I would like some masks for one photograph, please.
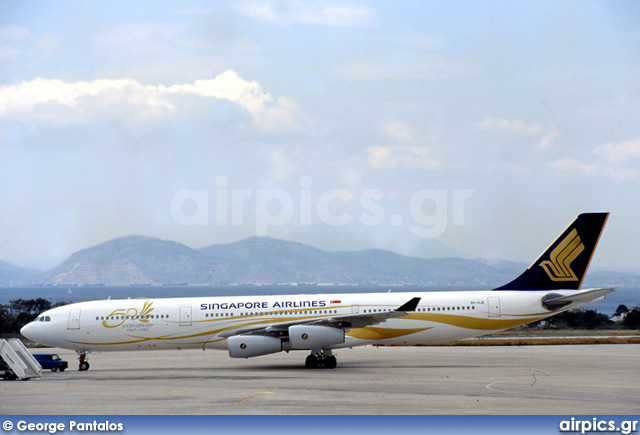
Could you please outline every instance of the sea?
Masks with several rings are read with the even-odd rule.
[[[467,287],[433,287],[390,285],[367,286],[347,285],[239,285],[217,286],[180,285],[144,286],[42,286],[0,287],[0,304],[8,304],[11,300],[44,298],[53,303],[60,302],[68,303],[109,299],[164,298],[210,296],[238,296],[271,295],[314,294],[359,293],[414,292],[476,290],[482,289]],[[591,309],[603,314],[612,315],[618,306],[623,304],[630,308],[640,306],[640,288],[634,288],[622,287],[605,297],[605,300],[584,306],[585,309]]]

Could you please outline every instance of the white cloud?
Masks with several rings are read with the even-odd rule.
[[[597,164],[587,164],[571,158],[564,158],[553,161],[550,165],[558,174],[566,176],[580,176],[590,178],[598,175],[600,171]]]
[[[390,121],[382,124],[382,129],[386,136],[390,139],[394,141],[407,142],[412,140],[412,136],[410,127],[406,124],[402,122],[398,121]]]
[[[545,128],[541,125],[528,123],[521,120],[495,117],[485,117],[473,126],[477,129],[483,131],[501,134],[507,134],[525,137],[539,138],[534,147],[539,151],[546,151],[551,148],[560,135],[559,130]]]
[[[556,139],[560,136],[560,134],[557,130],[553,130],[553,131],[547,134],[541,138],[536,147],[539,150],[543,151],[548,149],[551,148]]]
[[[269,131],[280,130],[293,130],[297,128],[296,114],[298,105],[292,99],[281,97],[275,99],[263,90],[258,82],[244,80],[233,71],[229,70],[211,80],[197,80],[194,84],[186,84],[166,86],[162,85],[143,85],[132,79],[109,79],[86,82],[67,83],[60,80],[39,78],[16,85],[0,87],[0,118],[21,119],[38,119],[53,123],[65,124],[82,123],[91,120],[91,114],[99,111],[102,116],[105,110],[115,117],[130,116],[133,112],[138,120],[151,118],[177,110],[180,96],[191,96],[220,99],[231,101],[250,113],[256,125],[261,129]]]
[[[297,105],[294,100],[284,97],[279,97],[275,101],[271,95],[263,91],[262,87],[255,81],[248,82],[239,77],[233,70],[229,70],[211,80],[198,80],[192,85],[174,85],[167,88],[160,86],[161,90],[174,94],[185,94],[226,99],[238,104],[243,108],[251,113],[257,125],[265,130],[290,129],[296,129],[295,115],[297,111]]]
[[[543,133],[543,129],[540,125],[534,124],[529,124],[517,119],[496,118],[492,117],[486,117],[482,120],[474,125],[478,130],[488,131],[512,133],[523,135],[537,135]]]
[[[595,154],[613,163],[632,163],[636,165],[640,162],[640,136],[632,139],[615,143],[608,143],[595,148]]]
[[[239,11],[247,17],[266,22],[272,25],[283,27],[295,24],[308,24],[335,27],[353,28],[371,26],[376,20],[376,12],[368,7],[360,5],[323,1],[310,1],[286,0],[284,1],[257,1],[245,3],[239,6]]]
[[[27,29],[22,27],[16,26],[4,26],[0,28],[0,42],[4,43],[8,41],[17,40],[34,39],[33,34]]]
[[[375,146],[367,148],[368,156],[367,160],[370,166],[377,169],[404,167],[418,168],[423,169],[437,169],[441,167],[441,162],[435,156],[436,153],[434,147],[414,146]]]
[[[600,163],[586,163],[570,158],[559,159],[551,163],[551,168],[556,171],[559,176],[576,176],[590,179],[599,180],[606,179],[615,181],[630,182],[638,181],[639,176],[635,170],[631,168],[613,166]]]
[[[640,180],[640,169],[638,162],[640,159],[640,137],[615,143],[608,143],[595,147],[592,154],[597,160],[592,163],[587,163],[571,158],[567,158],[559,159],[551,163],[551,168],[555,170],[559,175],[568,176],[577,176],[594,179],[602,179],[604,178],[616,181],[636,181]]]
[[[0,62],[15,60],[24,54],[33,52],[33,48],[32,44],[35,42],[35,37],[28,29],[17,26],[4,26],[0,28]]]

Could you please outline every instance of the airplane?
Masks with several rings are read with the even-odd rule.
[[[427,344],[470,338],[497,332],[550,317],[564,311],[604,299],[614,288],[580,289],[609,213],[585,213],[579,215],[573,222],[529,268],[511,282],[492,290],[419,292],[245,296],[105,300],[76,303],[47,310],[21,329],[21,334],[32,341],[77,352],[81,370],[89,370],[87,352],[180,349],[196,348],[226,350],[231,358],[248,358],[285,351],[300,350],[311,351],[304,362],[307,368],[336,368],[337,360],[333,350],[366,345],[404,345]]]

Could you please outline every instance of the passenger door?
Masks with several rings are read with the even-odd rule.
[[[68,326],[68,330],[76,330],[80,329],[80,322],[81,310],[79,309],[71,309],[69,313]]]
[[[192,326],[192,307],[190,306],[180,306],[180,326]]]
[[[500,317],[501,315],[500,301],[499,297],[495,296],[491,296],[493,297],[488,297],[488,316],[491,317]]]

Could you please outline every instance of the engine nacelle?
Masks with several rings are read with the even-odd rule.
[[[332,345],[343,343],[345,342],[345,332],[343,329],[316,325],[296,325],[289,327],[289,336],[290,344],[293,349],[320,349]]]
[[[563,295],[555,293],[550,293],[545,296],[541,299],[541,303],[544,308],[551,311],[562,308],[573,303],[570,301],[561,299],[565,297]]]
[[[233,358],[246,358],[264,355],[282,351],[282,341],[278,338],[269,336],[249,335],[236,335],[228,338],[227,339],[229,355]]]

